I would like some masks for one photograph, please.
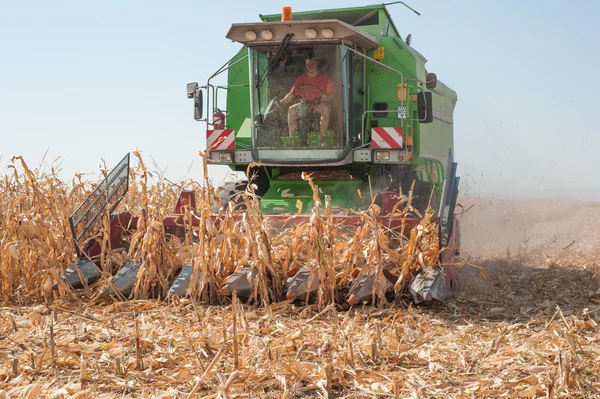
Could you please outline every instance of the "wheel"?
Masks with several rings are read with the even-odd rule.
[[[227,207],[230,201],[234,203],[234,209],[245,209],[247,207],[242,194],[247,190],[248,186],[248,182],[249,181],[245,180],[237,183],[236,184],[229,197],[227,204],[224,205]]]
[[[308,100],[306,97],[307,92],[306,88],[311,87],[316,89],[320,92],[321,96],[326,95],[325,91],[321,88],[313,84],[307,83],[300,83],[294,87],[294,94],[301,98],[304,101],[311,103],[313,103],[321,97],[317,97],[317,98],[312,100]],[[297,92],[301,91],[302,95]]]
[[[270,186],[270,182],[267,170],[263,167],[253,167],[249,172],[247,179],[240,180],[226,183],[225,185],[218,188],[222,192],[219,194],[221,201],[221,209],[226,210],[229,205],[229,202],[234,202],[234,209],[246,209],[246,205],[242,194],[247,191],[249,182],[250,180],[252,182],[254,194],[260,198],[267,192]]]

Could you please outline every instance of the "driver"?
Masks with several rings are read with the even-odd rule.
[[[314,54],[311,53],[306,56],[305,60],[306,72],[297,78],[289,93],[281,100],[281,104],[288,105],[298,99],[300,100],[289,107],[288,112],[288,124],[290,136],[297,132],[299,111],[303,101],[309,102],[310,109],[320,114],[320,136],[321,146],[325,146],[325,133],[329,126],[331,114],[331,105],[335,92],[335,88],[331,79],[327,74],[318,71],[318,61]]]

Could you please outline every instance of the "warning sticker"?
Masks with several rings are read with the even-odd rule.
[[[384,57],[384,47],[378,47],[374,52],[374,58],[377,59],[383,59]]]

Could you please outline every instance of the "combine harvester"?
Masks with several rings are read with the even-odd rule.
[[[356,211],[368,209],[373,200],[382,209],[378,219],[392,230],[404,227],[406,232],[418,225],[430,205],[439,221],[440,247],[448,247],[440,256],[441,267],[421,272],[411,283],[410,292],[417,303],[434,299],[445,301],[459,286],[458,274],[452,263],[458,254],[459,230],[454,214],[458,191],[457,165],[453,160],[453,115],[457,94],[425,69],[426,59],[411,46],[411,36],[402,39],[386,7],[382,5],[292,13],[291,7],[284,7],[282,14],[260,15],[262,22],[233,24],[225,37],[241,44],[242,48],[207,80],[206,85],[187,84],[187,96],[194,101],[194,119],[206,123],[207,156],[212,164],[229,166],[233,171],[247,172],[247,179],[225,194],[239,207],[240,192],[251,191],[260,199],[260,211],[273,225],[281,224],[302,209],[302,214],[292,219],[296,223],[307,222],[315,205],[312,187],[302,177],[302,172],[310,175],[321,196],[330,196],[333,207]],[[74,286],[83,286],[100,278],[99,266],[90,261],[101,251],[96,240],[89,241],[82,249],[81,238],[100,229],[98,217],[110,205],[112,212],[126,191],[129,158],[127,156],[99,187],[73,215],[71,221],[80,260],[66,271],[65,278]],[[235,291],[241,296],[249,295],[256,272],[245,265],[227,278],[218,292],[227,296]],[[288,299],[300,298],[318,287],[318,279],[305,266],[288,280],[286,295]],[[184,203],[193,212],[195,208],[194,192],[184,191],[172,216],[164,220],[165,231],[180,237],[185,234],[182,224]],[[128,263],[114,276],[112,290],[124,297],[130,294],[140,263]],[[126,213],[114,213],[111,219],[110,245],[114,248],[123,245],[120,234],[136,226],[136,217]],[[374,276],[360,275],[346,298],[353,305],[371,298]],[[184,295],[192,272],[192,266],[185,265],[169,295]],[[346,212],[334,215],[336,223],[351,226],[359,224],[357,213]],[[227,72],[227,85],[216,85],[213,80]],[[406,195],[412,199],[406,209]],[[402,215],[396,211],[401,207],[406,210]]]

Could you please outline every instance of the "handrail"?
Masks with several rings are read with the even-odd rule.
[[[250,84],[239,84],[235,85],[229,85],[221,86],[223,85],[217,86],[215,88],[215,94],[214,103],[217,104],[218,104],[218,90],[221,89],[227,91],[232,87],[250,87]]]
[[[432,158],[423,158],[425,161],[426,169],[426,173],[428,181],[433,184],[436,189],[436,193],[438,196],[438,198],[441,197],[445,175],[444,169],[442,163],[438,159]],[[432,166],[436,169],[435,172],[437,181],[432,181],[429,170],[430,166]]]
[[[208,90],[212,90],[212,96],[213,104],[214,106],[215,94],[215,87],[209,82],[214,78],[230,68],[234,66],[240,62],[248,58],[248,55],[247,55],[232,63],[231,62],[234,58],[238,56],[241,52],[247,48],[244,46],[232,57],[224,64],[212,75],[208,78],[206,86],[207,92],[208,95]],[[206,106],[206,117],[207,129],[209,124],[213,125],[209,122],[210,106],[210,102],[207,97]]]
[[[365,118],[366,114],[377,113],[387,113],[392,112],[396,113],[398,112],[397,108],[396,110],[392,110],[386,109],[388,110],[368,110],[363,112],[361,119],[361,125],[363,129],[363,131],[361,134],[361,147],[366,145],[364,142],[365,133],[364,130]]]
[[[402,73],[396,69],[389,66],[373,58],[359,52],[349,47],[342,41],[341,45],[348,50],[365,59],[373,63],[389,70],[399,75],[400,77],[400,84],[402,85],[404,82],[404,78]],[[372,113],[374,110],[368,110],[363,112],[361,119],[361,127],[362,131],[361,136],[361,144],[364,145],[365,131],[364,118],[367,113]],[[400,100],[400,106],[404,108],[404,100]],[[387,112],[389,111],[383,110],[377,110],[376,112]],[[402,120],[401,125],[404,129],[404,120]],[[393,111],[388,112],[397,112],[397,110]]]

